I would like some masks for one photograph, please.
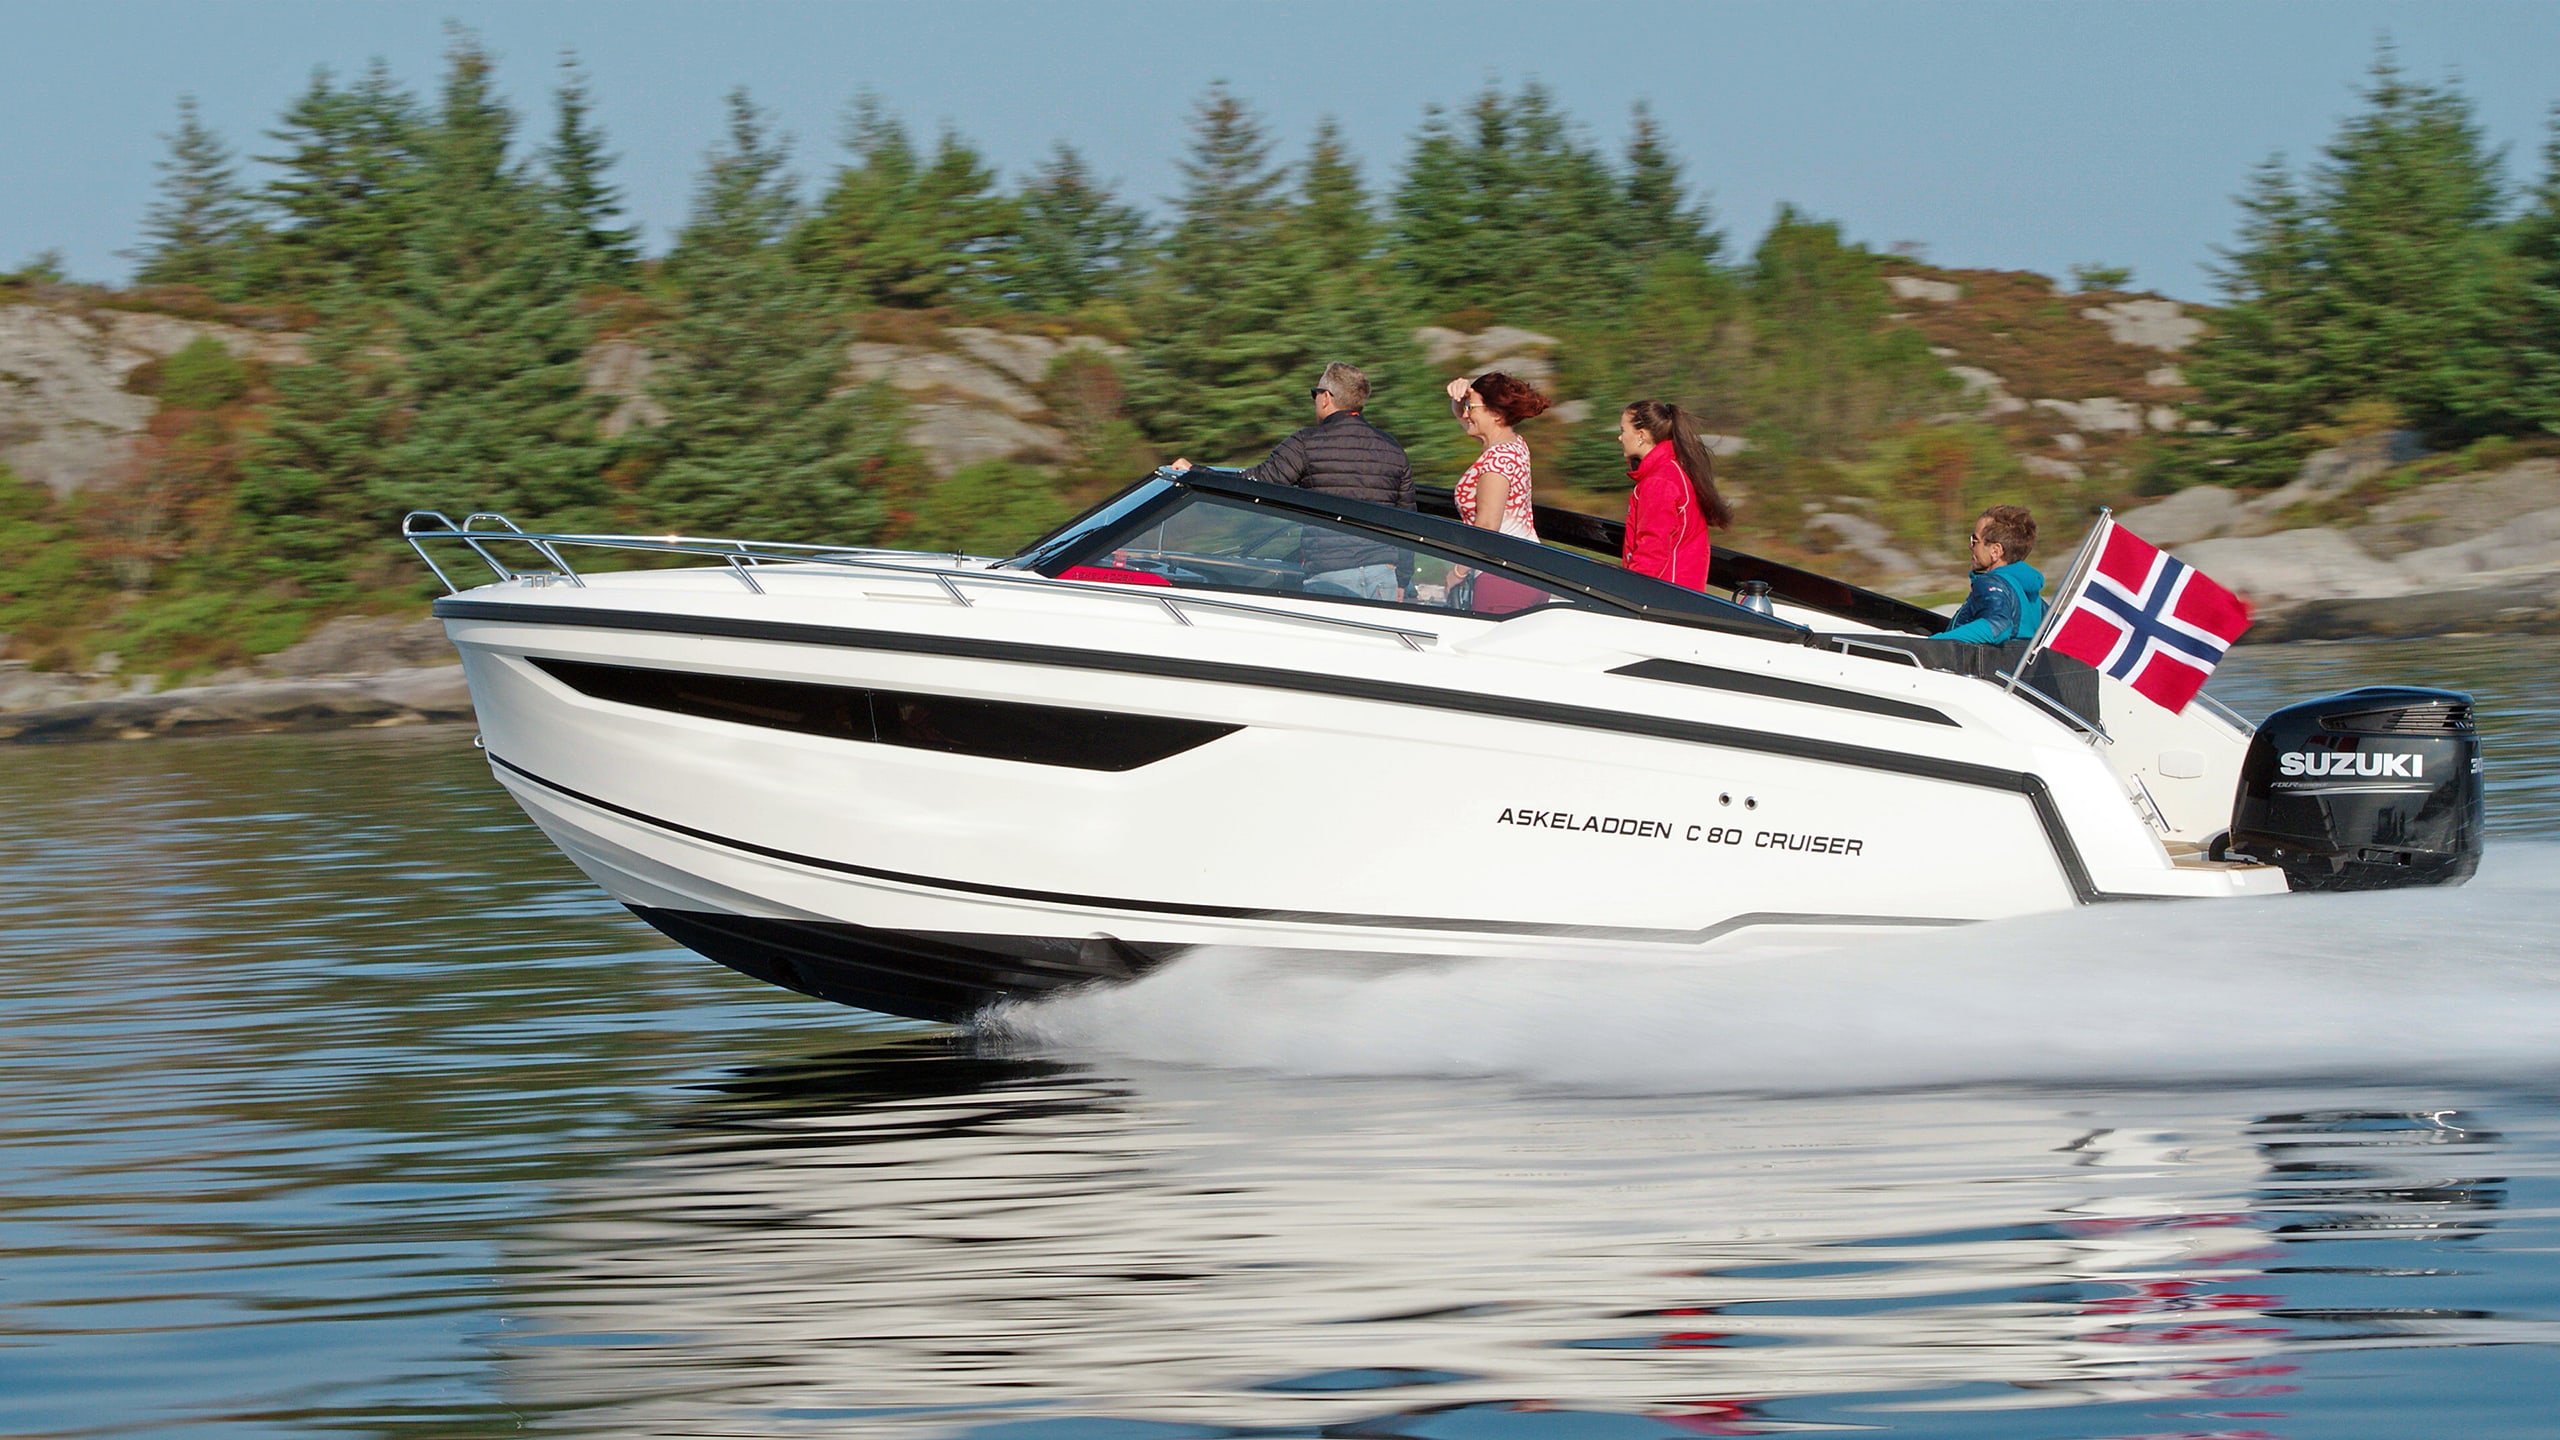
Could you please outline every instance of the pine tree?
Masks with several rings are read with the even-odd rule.
[[[404,426],[385,446],[374,485],[384,507],[502,509],[529,526],[591,529],[606,520],[605,452],[595,428],[600,404],[584,390],[584,360],[594,332],[575,302],[595,253],[558,225],[541,186],[508,157],[517,119],[493,92],[491,57],[468,35],[456,33],[434,126],[423,138],[418,213],[403,272],[390,291],[403,369]]]
[[[259,533],[317,593],[334,593],[381,569],[366,558],[396,552],[397,518],[411,509],[503,511],[528,528],[593,528],[606,518],[605,454],[594,428],[599,404],[583,392],[584,353],[593,335],[574,304],[583,258],[547,213],[539,189],[508,156],[516,119],[493,94],[490,58],[469,36],[457,34],[434,117],[417,119],[407,138],[417,167],[402,183],[413,222],[370,290],[326,290],[309,364],[278,370],[272,429],[254,448],[241,501]]]
[[[1391,204],[1392,232],[1388,245],[1392,267],[1422,313],[1439,314],[1479,302],[1492,288],[1490,257],[1472,243],[1483,221],[1482,200],[1470,156],[1449,115],[1437,105],[1428,105]]]
[[[1837,222],[1816,221],[1783,204],[1772,227],[1755,254],[1748,289],[1756,341],[1750,402],[1755,440],[1778,456],[1840,457],[1851,454],[1866,437],[1898,421],[1942,407],[1954,386],[1917,331],[1886,323],[1890,302],[1874,253],[1844,240]]]
[[[1393,204],[1395,260],[1425,314],[1481,308],[1517,323],[1589,323],[1623,305],[1633,268],[1628,250],[1631,228],[1619,181],[1542,88],[1530,83],[1514,97],[1489,88],[1468,109],[1463,128],[1429,109]]]
[[[144,230],[148,243],[140,252],[136,280],[145,284],[194,284],[230,298],[241,276],[244,249],[254,242],[247,200],[239,186],[231,152],[220,137],[202,123],[194,96],[180,98],[178,131],[163,136],[170,154],[159,163],[161,197],[147,213]]]
[[[941,134],[929,159],[918,155],[903,125],[872,96],[863,95],[848,118],[844,143],[856,162],[842,167],[793,247],[801,267],[851,304],[915,309],[991,300],[1018,228],[1012,203],[996,193],[994,172],[977,152],[951,131]]]
[[[1620,185],[1598,152],[1578,138],[1572,123],[1542,87],[1530,83],[1513,102],[1513,125],[1518,137],[1510,170],[1518,183],[1509,210],[1519,237],[1522,281],[1504,301],[1504,311],[1559,324],[1587,323],[1615,313],[1624,306],[1637,268],[1628,218],[1620,206]]]
[[[2518,366],[2523,376],[2519,392],[2520,408],[2545,431],[2560,433],[2560,105],[2550,112],[2542,154],[2542,173],[2525,209],[2510,230],[2510,245],[2515,260],[2518,289]]]
[[[397,267],[415,211],[414,183],[419,165],[417,138],[421,122],[416,101],[396,83],[382,62],[376,61],[355,87],[339,89],[325,69],[316,71],[306,91],[290,106],[270,136],[284,152],[258,158],[284,171],[261,195],[279,222],[260,276],[263,285],[307,297],[343,285],[371,288]]]
[[[2386,48],[2375,64],[2365,112],[2347,123],[2315,175],[2320,215],[2317,249],[2324,294],[2317,340],[2319,357],[2342,396],[2387,399],[2412,426],[2441,442],[2520,427],[2514,367],[2508,351],[2506,280],[2497,225],[2505,204],[2496,157],[2487,151],[2467,99],[2455,90],[2408,82]]]
[[[264,428],[252,439],[235,499],[246,527],[259,541],[256,564],[271,576],[322,600],[340,601],[355,597],[351,560],[369,544],[381,545],[388,535],[366,502],[381,448],[398,423],[403,402],[398,363],[376,312],[341,290],[316,302],[324,318],[306,333],[306,363],[276,368],[270,379],[276,394]]]
[[[1434,373],[1412,336],[1414,325],[1392,280],[1383,249],[1385,233],[1337,124],[1329,117],[1320,120],[1305,161],[1298,167],[1298,189],[1275,250],[1302,272],[1296,314],[1282,325],[1305,340],[1293,372],[1311,377],[1325,364],[1339,359],[1362,368],[1372,387],[1364,417],[1406,446],[1418,478],[1447,483],[1463,468],[1469,446],[1449,417],[1442,376]]]
[[[550,180],[551,201],[581,257],[583,273],[592,281],[617,282],[627,279],[638,261],[636,229],[616,223],[623,217],[620,191],[606,183],[604,175],[617,158],[606,153],[603,134],[591,123],[592,104],[587,77],[572,55],[563,53],[555,96],[555,127],[544,157]]]
[[[2226,251],[2213,272],[2226,302],[2211,331],[2182,357],[2182,369],[2203,397],[2192,409],[2225,432],[2211,440],[2188,442],[2173,473],[2182,481],[2259,485],[2288,479],[2310,444],[2299,432],[2329,416],[2342,392],[2317,353],[2324,297],[2313,214],[2280,155],[2260,164],[2239,201],[2245,215],[2237,246]]]
[[[651,391],[669,417],[645,437],[653,464],[639,494],[651,525],[704,534],[760,532],[767,537],[858,543],[874,535],[882,515],[879,492],[900,460],[900,407],[884,385],[838,394],[844,335],[828,316],[818,287],[791,264],[784,247],[802,213],[782,142],[743,89],[730,96],[727,142],[710,155],[686,224],[665,267],[681,312],[656,336],[660,365]]]
[[[1722,250],[1723,237],[1713,229],[1711,209],[1702,201],[1692,206],[1680,167],[1648,105],[1639,100],[1634,107],[1620,191],[1625,221],[1625,244],[1632,259],[1641,267],[1667,258],[1689,269],[1713,263]]]
[[[2219,431],[2171,444],[2156,476],[2173,484],[2205,479],[2260,485],[2288,480],[2304,453],[2334,438],[2335,426],[2377,411],[2441,444],[2530,428],[2543,411],[2531,342],[2533,224],[2506,227],[2498,158],[2488,150],[2460,92],[2406,80],[2387,46],[2376,59],[2362,112],[2348,119],[2299,188],[2278,161],[2260,167],[2243,199],[2244,227],[2217,273],[2229,305],[2184,365],[2201,398],[2192,408]]]
[[[1338,123],[1329,115],[1320,118],[1301,172],[1295,222],[1299,242],[1328,271],[1349,271],[1376,258],[1384,236],[1360,178],[1358,166],[1342,140]]]
[[[1092,177],[1080,153],[1062,141],[1017,198],[1020,236],[1002,265],[1007,274],[1000,287],[1013,304],[1042,313],[1066,315],[1098,300],[1125,297],[1146,253],[1148,225],[1136,208],[1120,203]]]
[[[1178,218],[1142,302],[1135,382],[1143,423],[1168,446],[1196,459],[1220,461],[1256,459],[1305,413],[1307,341],[1293,330],[1311,277],[1304,258],[1288,242],[1290,213],[1260,120],[1222,84],[1213,85],[1195,109]]]

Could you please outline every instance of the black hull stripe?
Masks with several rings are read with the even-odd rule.
[[[776,621],[449,599],[434,601],[433,614],[440,618],[741,639],[972,659],[1232,684],[1496,717],[1760,753],[2025,795],[2031,800],[2065,880],[2081,902],[2137,898],[2098,891],[2043,778],[2027,772],[1739,727],[1322,673],[1045,645]]]
[[[1766,912],[1738,915],[1703,929],[1684,929],[1548,924],[1471,919],[1284,910],[1107,897],[1004,886],[903,872],[804,855],[695,828],[579,792],[535,774],[491,752],[492,766],[577,802],[652,827],[738,851],[809,868],[921,888],[1079,908],[1231,920],[1454,932],[1701,944],[1745,928],[1765,925],[1942,927],[1973,922],[1949,918]]]
[[[1945,726],[1955,726],[1959,723],[1935,708],[1787,678],[1655,658],[1615,668],[1608,673],[1811,704]]]

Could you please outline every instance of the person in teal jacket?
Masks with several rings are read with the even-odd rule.
[[[2034,637],[2044,618],[2043,575],[2024,562],[2037,536],[2037,524],[2028,509],[2012,505],[1995,505],[1984,511],[1973,528],[1970,541],[1972,570],[1970,595],[1951,618],[1950,627],[1935,637],[1942,640],[1995,645]]]

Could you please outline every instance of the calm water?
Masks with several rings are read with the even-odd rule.
[[[0,751],[0,1434],[17,1435],[875,1435],[1015,1440],[1169,1440],[1179,1436],[1658,1437],[1844,1428],[1926,1437],[2548,1436],[2560,1340],[2560,643],[2472,642],[2244,650],[2216,691],[2246,709],[2386,678],[2476,689],[2489,716],[2494,849],[2468,889],[2221,906],[2109,907],[1756,969],[1493,965],[1286,975],[1212,955],[1122,992],[1034,1007],[978,1042],[798,999],[673,950],[595,894],[503,800],[460,730]]]

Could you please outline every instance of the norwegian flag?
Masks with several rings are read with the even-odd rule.
[[[2060,621],[2046,643],[2047,648],[2088,662],[2173,713],[2183,710],[2251,620],[2249,607],[2238,596],[2109,519],[2103,520],[2093,559],[2077,589],[2055,602]]]

